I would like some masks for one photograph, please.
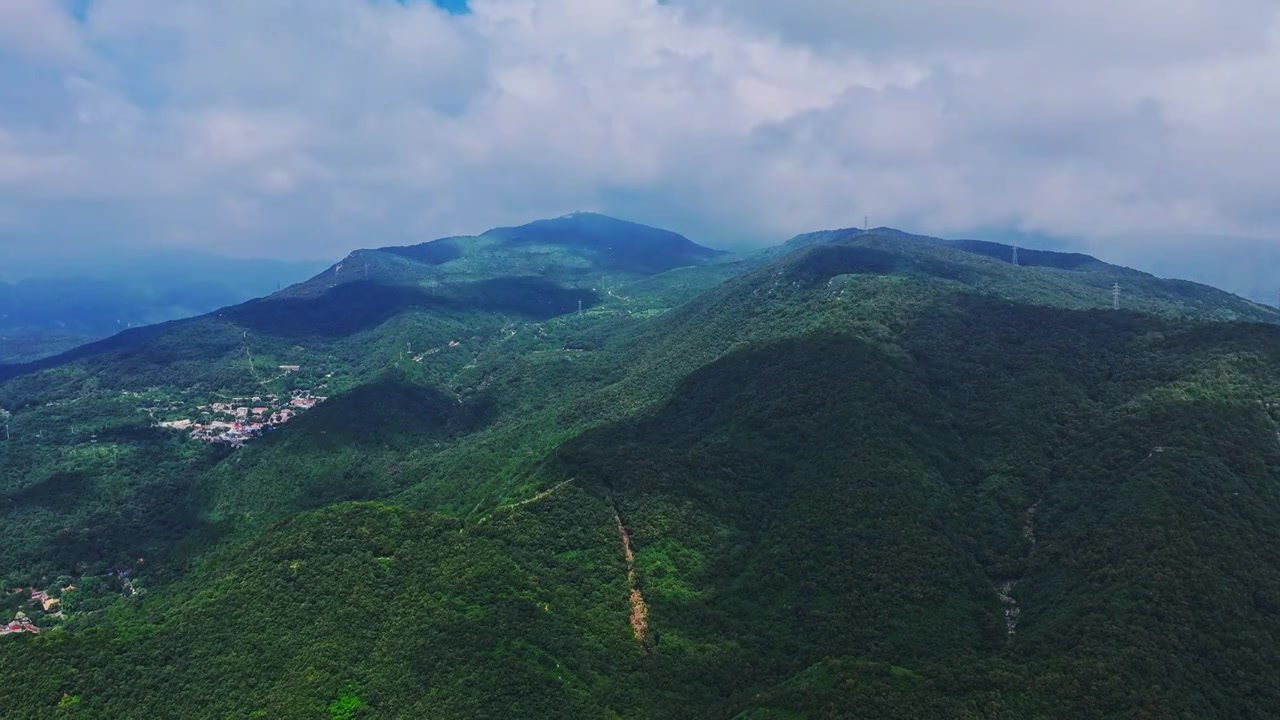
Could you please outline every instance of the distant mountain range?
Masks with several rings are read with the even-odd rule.
[[[24,362],[46,357],[129,328],[197,315],[269,293],[308,277],[324,266],[319,263],[229,259],[209,256],[165,253],[124,262],[117,258],[111,264],[69,263],[64,267],[46,267],[43,274],[10,283],[0,283],[0,363]]]
[[[725,255],[666,231],[585,213],[418,245],[357,251],[307,280],[258,299],[123,333],[36,362],[0,367],[0,548],[0,622],[15,619],[0,642],[5,717],[534,718],[772,720],[1268,718],[1280,707],[1280,328],[1280,311],[1208,286],[1158,277],[1078,255],[995,243],[941,240],[887,228],[812,232],[757,254]]]
[[[1160,276],[1184,278],[1221,287],[1255,301],[1275,307],[1280,300],[1280,240],[1215,236],[1191,236],[1130,243],[1110,243],[1105,245],[1076,243],[1078,249],[1103,255],[1112,261],[1135,265]]]
[[[1172,235],[1125,237],[1098,239],[1070,238],[1043,234],[1002,231],[978,231],[975,236],[1005,244],[1067,252],[1089,253],[1110,262],[1136,267],[1160,277],[1185,279],[1214,286],[1273,307],[1280,301],[1280,284],[1275,269],[1280,266],[1280,240],[1219,235]]]

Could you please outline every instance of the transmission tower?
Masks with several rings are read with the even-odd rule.
[[[1015,266],[1019,266],[1018,248],[1015,244],[1012,249],[1012,264]]]
[[[1120,294],[1121,290],[1118,282],[1113,284],[1113,310],[1118,310],[1120,306]]]
[[[583,300],[578,300],[578,316],[581,317],[583,312],[582,301]]]

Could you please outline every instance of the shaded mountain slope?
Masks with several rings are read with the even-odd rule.
[[[909,325],[895,340],[901,354],[879,352],[863,340],[833,336],[798,338],[721,360],[693,375],[654,418],[601,436],[588,435],[560,452],[568,474],[601,476],[620,497],[637,545],[654,630],[673,653],[710,653],[728,636],[751,645],[699,668],[699,677],[714,677],[718,667],[740,679],[774,648],[800,648],[798,658],[849,656],[914,668],[938,677],[938,664],[976,656],[1032,665],[1023,680],[1032,685],[1063,673],[1074,682],[1093,674],[1106,681],[1079,695],[1065,684],[1044,695],[1006,693],[1007,707],[1022,707],[1026,717],[1118,717],[1148,702],[1189,717],[1224,713],[1263,718],[1279,697],[1206,671],[1184,647],[1211,647],[1232,637],[1232,650],[1212,667],[1249,667],[1254,678],[1273,660],[1278,617],[1261,611],[1254,593],[1278,578],[1276,525],[1254,514],[1273,514],[1277,463],[1274,424],[1259,403],[1277,391],[1271,381],[1276,335],[1247,359],[1184,343],[1190,330],[1133,316],[1067,313],[980,301],[959,312],[940,307]],[[1196,435],[1200,457],[1166,468],[1156,489],[1140,464],[1170,437]],[[994,588],[1012,579],[1023,611],[1010,644]],[[1179,401],[1175,389],[1191,384],[1219,396],[1190,404]],[[1224,365],[1240,373],[1223,385],[1202,376]],[[1194,555],[1205,547],[1220,565],[1172,560]],[[970,669],[973,687],[987,679],[981,662]],[[1036,546],[1026,536],[1029,508],[1034,508]],[[1212,599],[1184,596],[1191,588],[1212,588]],[[1159,462],[1182,460],[1168,450],[1154,453]],[[1217,585],[1248,566],[1248,577]],[[1118,554],[1133,559],[1120,571]]]

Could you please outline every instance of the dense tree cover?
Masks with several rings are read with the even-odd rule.
[[[0,570],[6,583],[58,588],[74,580],[67,619],[43,635],[0,638],[0,677],[13,678],[5,711],[15,717],[123,717],[1078,718],[1271,717],[1280,706],[1272,669],[1280,663],[1280,518],[1277,513],[1280,328],[1212,319],[1268,316],[1266,310],[1210,290],[1133,276],[1129,312],[1108,310],[1115,268],[1048,256],[1016,268],[985,247],[962,248],[886,233],[830,234],[795,243],[793,253],[665,272],[599,295],[598,303],[536,311],[576,285],[470,294],[482,271],[422,291],[361,280],[288,301],[307,308],[294,328],[282,312],[251,328],[252,305],[2,384],[0,398],[26,443],[0,445],[0,541],[19,550]],[[335,398],[282,431],[236,453],[197,446],[145,426],[130,391],[172,402],[293,382],[329,384]],[[647,643],[633,637],[628,569],[619,522],[635,551],[635,582],[647,609]],[[245,356],[269,367],[303,357],[304,373],[286,378],[254,377]],[[394,261],[447,269],[466,255],[393,253]],[[522,243],[498,233],[484,241],[545,261],[546,242]],[[125,596],[119,569],[146,592]],[[338,293],[358,298],[319,312]]]
[[[568,444],[559,455],[579,475],[584,467],[619,494],[640,548],[642,578],[650,589],[651,618],[665,642],[755,638],[759,648],[806,647],[808,659],[854,655],[919,669],[984,653],[1038,663],[1028,681],[1050,685],[1052,691],[1016,699],[1026,712],[1068,717],[1122,715],[1141,705],[1182,717],[1266,715],[1280,700],[1253,684],[1275,657],[1276,616],[1263,601],[1278,572],[1274,526],[1251,514],[1272,512],[1278,444],[1264,402],[1273,395],[1274,332],[1251,356],[1220,355],[1214,345],[1187,347],[1183,328],[1124,313],[1075,314],[973,299],[937,309],[898,335],[898,354],[849,336],[810,336],[728,356],[691,375],[666,407],[650,418]],[[994,586],[1017,579],[1020,625],[1007,648]],[[1228,646],[1211,677],[1184,648]],[[1167,464],[1158,481],[1146,478],[1141,461]],[[1180,436],[1194,437],[1199,460],[1182,456]],[[1070,687],[1092,674],[1101,680],[1087,691]],[[752,661],[724,662],[738,679]],[[1192,388],[1209,397],[1188,403],[1181,395]],[[1215,563],[1195,557],[1209,547]]]
[[[618,664],[635,667],[642,659],[630,651],[621,557],[614,551],[607,509],[598,502],[566,503],[554,498],[537,512],[497,518],[481,527],[377,505],[343,505],[289,521],[163,593],[155,593],[45,637],[21,638],[1,652],[0,668],[8,682],[6,717],[37,717],[38,707],[53,708],[66,693],[81,699],[74,712],[88,717],[396,717],[608,716],[595,701]]]

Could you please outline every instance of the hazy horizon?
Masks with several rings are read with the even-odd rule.
[[[1134,243],[1112,238],[1074,238],[996,228],[944,233],[927,233],[908,226],[896,226],[898,230],[950,239],[977,239],[1049,251],[1084,253],[1113,264],[1125,266],[1161,277],[1188,280],[1211,285],[1258,302],[1274,305],[1280,296],[1280,285],[1273,283],[1267,268],[1280,262],[1280,244],[1267,239],[1238,237],[1166,236],[1158,242]],[[239,265],[259,275],[277,267],[282,277],[296,277],[301,273],[318,273],[355,250],[383,247],[397,243],[375,243],[345,248],[328,257],[299,258],[227,254],[215,248],[148,247],[144,245],[94,251],[91,247],[69,257],[61,253],[43,251],[29,244],[0,247],[0,283],[11,284],[30,279],[63,279],[81,277],[92,279],[144,279],[179,268],[190,273],[207,261],[223,271]],[[661,226],[704,245],[734,252],[750,252],[781,244],[800,233],[836,229],[840,227],[816,227],[762,242],[710,243],[677,227]],[[407,242],[414,245],[447,236],[442,234]],[[479,234],[495,226],[487,226],[458,234]],[[513,225],[546,218],[530,217]],[[614,215],[620,219],[637,222],[634,218]]]

